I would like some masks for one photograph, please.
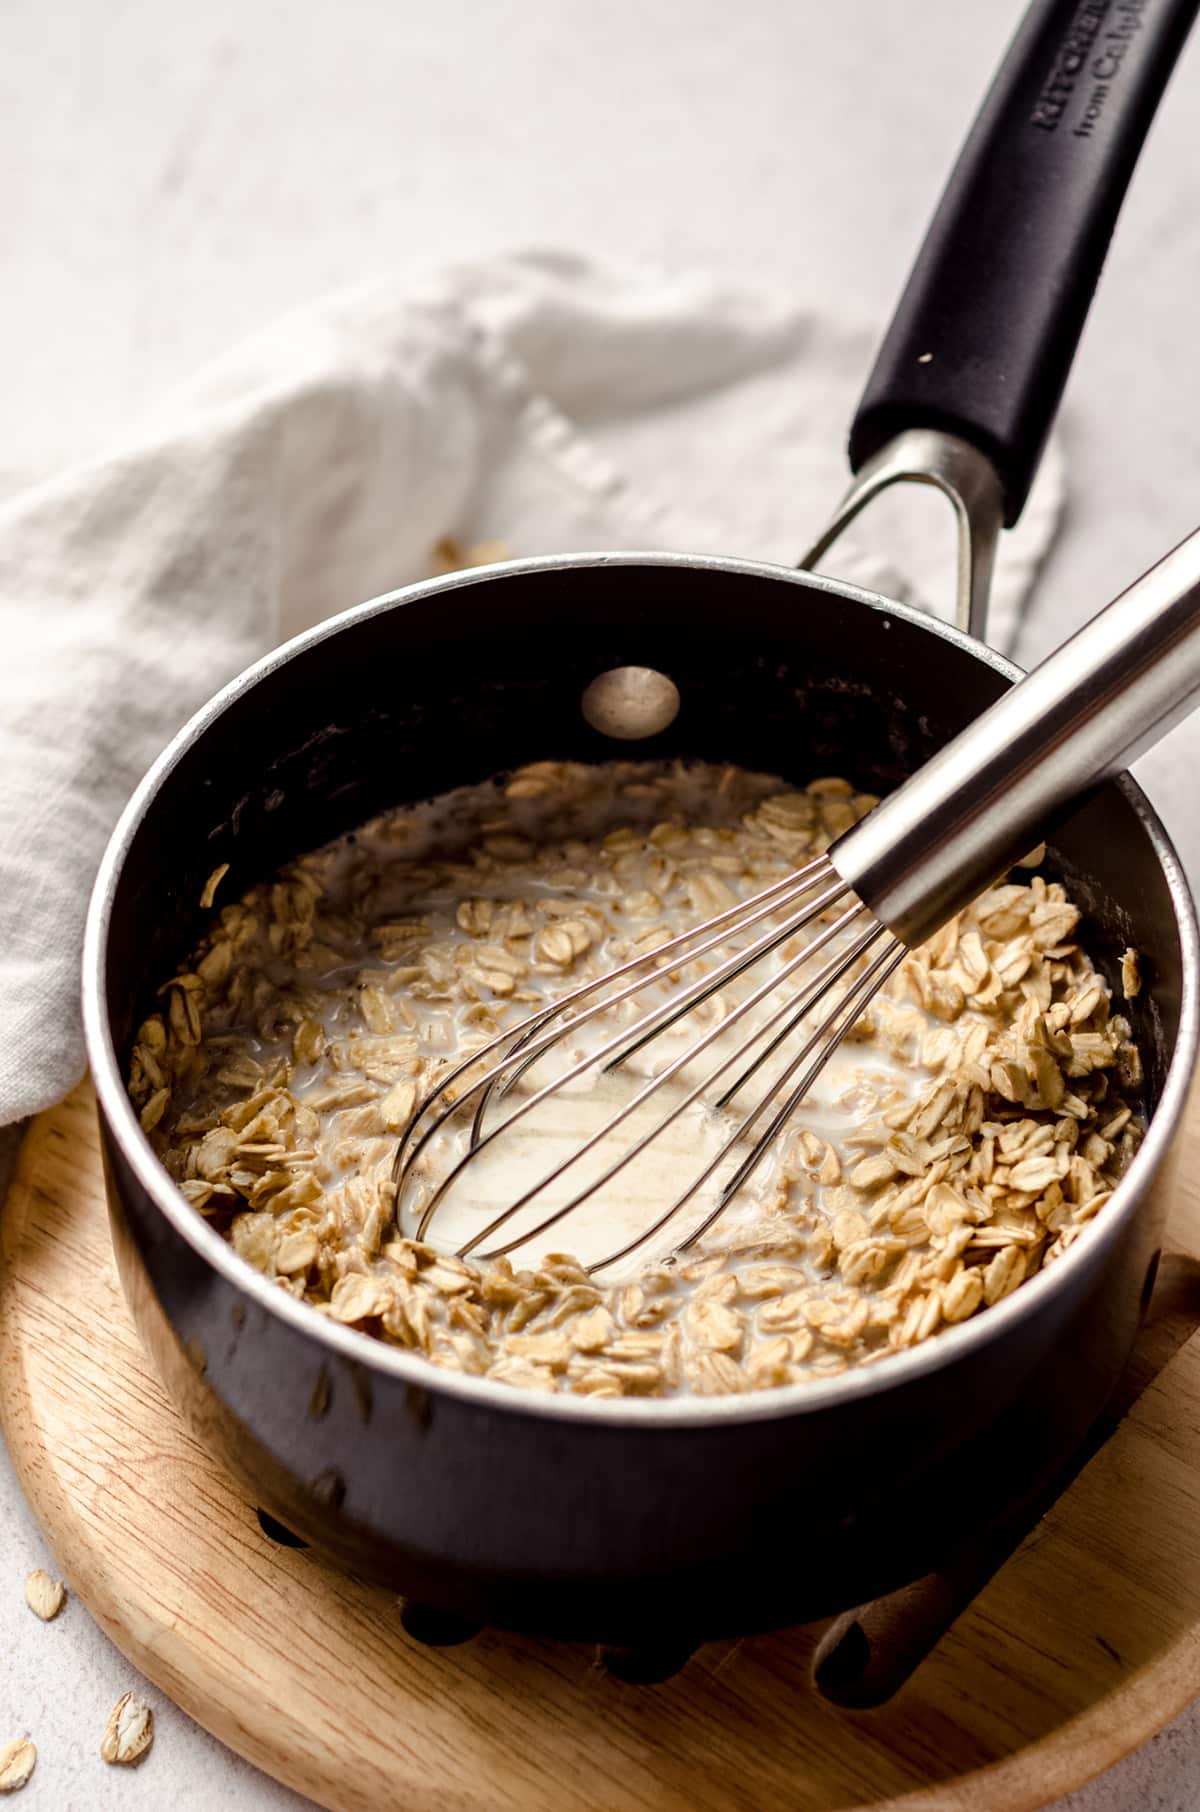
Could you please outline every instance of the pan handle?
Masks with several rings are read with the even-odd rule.
[[[850,464],[855,473],[906,430],[941,430],[984,453],[1000,480],[1006,527],[1019,517],[1068,374],[1120,207],[1153,115],[1198,9],[1198,0],[1035,0],[1024,18],[959,157],[876,360],[850,432]]]

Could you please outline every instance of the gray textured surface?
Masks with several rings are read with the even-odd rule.
[[[432,8],[343,0],[216,0],[186,11],[143,0],[9,0],[0,77],[0,394],[0,487],[101,447],[197,365],[302,297],[416,262],[534,243],[696,263],[775,279],[860,319],[882,318],[900,282],[945,170],[1018,9],[986,0],[847,0],[838,7],[774,0],[446,0]],[[1200,268],[1195,172],[1200,156],[1200,46],[1192,47],[1144,158],[1066,400],[1064,427],[1073,474],[1068,518],[1018,653],[1034,659],[1200,517],[1200,352],[1192,328]],[[131,1672],[76,1603],[49,1629],[34,1623],[20,1598],[23,1572],[48,1557],[0,1457],[0,1739],[33,1729],[41,1760],[21,1805],[70,1812],[186,1804],[195,1812],[280,1808],[302,1803],[235,1760],[158,1696],[159,1738],[147,1764],[133,1775],[106,1770],[95,1754],[103,1719]],[[1131,1759],[1066,1802],[1073,1812],[1192,1812],[1200,1803],[1200,1720],[1193,1710]],[[1142,768],[1196,874],[1200,869],[1200,820],[1192,796],[1200,734],[1181,730]]]

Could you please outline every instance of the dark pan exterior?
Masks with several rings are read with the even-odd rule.
[[[1147,1061],[1152,1132],[1098,1225],[1061,1262],[1003,1304],[913,1353],[821,1385],[706,1402],[610,1404],[538,1397],[452,1375],[318,1319],[243,1266],[171,1188],[120,1088],[133,1032],[154,991],[200,934],[199,892],[215,863],[230,861],[229,898],[279,865],[382,810],[546,756],[601,760],[618,753],[727,759],[803,781],[832,771],[884,792],[995,698],[1017,671],[983,648],[909,610],[785,569],[651,555],[520,563],[409,589],[314,631],[234,684],[173,745],[125,814],[97,885],[85,958],[85,1013],[103,1123],[113,1224],[124,1288],[170,1392],[263,1508],[347,1567],[464,1616],[548,1634],[630,1643],[670,1629],[707,1637],[804,1621],[862,1601],[924,1572],[1005,1498],[1021,1494],[1062,1461],[1103,1407],[1128,1354],[1159,1246],[1167,1195],[1164,1160],[1186,1096],[1196,1041],[1196,947],[1190,904],[1170,845],[1138,790],[1126,780],[1107,787],[1058,833],[1049,861],[1087,911],[1089,944],[1112,979],[1126,943],[1139,947],[1147,983],[1132,1012]],[[685,701],[675,725],[648,743],[614,745],[586,727],[577,700],[595,673],[629,662],[668,670]]]

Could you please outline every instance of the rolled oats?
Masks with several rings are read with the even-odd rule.
[[[66,1588],[62,1582],[54,1579],[45,1569],[32,1570],[25,1581],[25,1595],[28,1606],[41,1620],[47,1622],[53,1620],[61,1610],[66,1600]]]
[[[1142,988],[1137,951],[1128,947],[1123,954],[1121,962],[1121,981],[1123,997],[1127,1000],[1133,1000]]]
[[[707,1396],[830,1377],[913,1345],[985,1311],[1070,1247],[1106,1202],[1139,1141],[1140,1057],[1106,983],[1079,942],[1080,915],[1059,884],[1036,872],[995,886],[903,963],[827,1073],[827,1097],[810,1096],[745,1195],[676,1264],[649,1260],[635,1277],[599,1282],[569,1255],[462,1262],[398,1230],[391,1171],[397,1140],[421,1100],[450,1066],[539,1005],[777,880],[830,843],[876,803],[833,776],[796,791],[732,767],[544,761],[430,807],[396,811],[219,909],[191,964],[166,983],[135,1041],[128,1083],[146,1134],[186,1197],[262,1275],[332,1319],[447,1366],[531,1389],[612,1398],[690,1390]],[[719,1026],[734,997],[725,987],[691,1023]],[[1136,952],[1126,951],[1119,979],[1126,1000],[1140,988]],[[126,1701],[122,1743],[141,1727]],[[409,1207],[418,1215],[429,1194],[423,1183]],[[226,865],[204,889],[211,906]]]
[[[36,1747],[30,1739],[17,1739],[0,1748],[0,1792],[5,1794],[17,1791],[25,1786],[33,1773],[37,1757]]]
[[[131,1765],[139,1762],[149,1749],[153,1740],[153,1717],[149,1706],[132,1692],[125,1692],[110,1712],[100,1744],[100,1755],[105,1762],[114,1765]]]
[[[202,910],[208,910],[212,908],[219,885],[228,871],[230,866],[227,862],[220,864],[212,870],[207,879],[199,899],[199,905]]]

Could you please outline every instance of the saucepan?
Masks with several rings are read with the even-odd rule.
[[[808,571],[731,559],[628,553],[519,560],[415,585],[337,616],[261,661],[212,700],[170,745],[127,808],[102,864],[87,928],[84,976],[86,1030],[101,1115],[115,1249],[134,1317],[174,1400],[259,1507],[333,1561],[453,1616],[534,1632],[623,1643],[756,1631],[820,1617],[919,1577],[1001,1503],[1027,1495],[1085,1436],[1123,1370],[1154,1275],[1169,1190],[1170,1159],[1197,1047],[1197,934],[1188,893],[1173,847],[1143,794],[1126,775],[1103,787],[1057,831],[1045,860],[1085,910],[1089,948],[1115,986],[1126,946],[1138,949],[1146,984],[1128,1009],[1145,1058],[1148,1136],[1103,1214],[1060,1261],[989,1311],[881,1364],[814,1383],[721,1398],[605,1401],[533,1393],[444,1370],[321,1318],[251,1270],[178,1193],[141,1132],[124,1087],[134,1028],[201,932],[200,893],[213,866],[228,861],[230,897],[375,813],[550,756],[596,762],[624,753],[730,761],[799,781],[830,772],[885,793],[991,703],[1019,672],[979,639],[997,534],[1019,515],[1142,139],[1195,11],[1195,0],[1038,0],[1025,18],[956,168],[868,384],[849,440],[854,487],[812,560],[867,497],[901,477],[938,485],[952,500],[961,532],[958,626]],[[671,723],[642,722],[629,668],[670,676],[680,705]],[[583,692],[610,674],[618,717],[580,709]]]

